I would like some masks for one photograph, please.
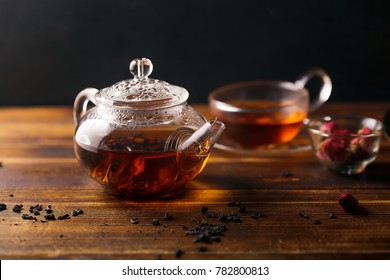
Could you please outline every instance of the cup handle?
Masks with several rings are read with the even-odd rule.
[[[79,125],[78,124],[80,120],[85,114],[87,111],[89,101],[90,102],[96,105],[95,94],[99,91],[95,88],[87,88],[83,90],[77,95],[77,96],[74,103],[73,110],[73,118],[75,125]]]
[[[317,94],[315,98],[309,100],[309,112],[312,112],[318,108],[329,99],[332,89],[332,83],[330,78],[326,72],[322,69],[318,68],[312,68],[314,69],[310,69],[302,74],[295,83],[298,87],[303,88],[304,88],[307,82],[314,77],[318,77],[321,79],[322,83],[319,93]]]

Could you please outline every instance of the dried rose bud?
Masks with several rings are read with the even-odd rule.
[[[362,136],[364,137],[357,137],[353,139],[352,140],[350,146],[351,151],[353,154],[356,160],[364,160],[368,158],[372,157],[374,148],[373,139],[372,137],[366,137]]]
[[[319,130],[324,133],[330,134],[335,130],[339,129],[339,126],[337,122],[335,121],[329,121],[331,122],[324,123],[324,124],[320,126]]]
[[[361,129],[359,129],[357,133],[360,135],[368,135],[373,133],[373,130],[369,129],[371,128],[364,127]]]
[[[321,159],[334,161],[335,162],[341,163],[345,163],[349,161],[350,159],[350,150],[348,149],[349,143],[348,139],[347,139],[343,137],[333,137],[328,139],[327,139],[321,143],[321,147],[320,147],[318,155]]]
[[[366,149],[368,146],[368,144],[365,138],[363,137],[357,137],[351,140],[351,146],[353,145],[361,149]]]
[[[340,196],[338,201],[340,206],[344,208],[344,210],[349,212],[353,211],[357,208],[358,204],[358,200],[351,195],[352,194],[342,193]]]
[[[355,156],[358,159],[363,159],[370,156],[371,152],[371,144],[369,140],[363,137],[358,137],[351,140],[350,147],[351,151]]]

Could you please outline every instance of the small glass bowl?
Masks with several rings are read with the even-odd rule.
[[[307,122],[307,125],[311,141],[313,151],[321,163],[329,169],[344,175],[353,175],[362,173],[365,170],[366,166],[374,161],[379,151],[382,134],[383,125],[381,121],[372,118],[351,116],[337,117],[331,117],[328,116],[320,118],[312,119]]]

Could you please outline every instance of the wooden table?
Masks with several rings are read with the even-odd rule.
[[[7,203],[7,209],[0,212],[0,259],[157,259],[302,259],[390,259],[390,142],[383,137],[380,153],[376,161],[362,175],[354,177],[343,177],[329,172],[322,167],[310,151],[279,157],[260,157],[249,155],[245,156],[214,150],[204,171],[192,182],[184,195],[172,200],[141,202],[122,200],[109,195],[83,172],[74,157],[72,136],[74,129],[70,107],[35,107],[31,108],[0,108],[0,162],[0,203]],[[205,218],[201,212],[202,206],[207,206],[209,212],[229,214],[239,208],[227,206],[230,201],[241,201],[246,207],[246,213],[239,213],[241,223],[225,223],[226,229],[220,241],[207,244],[192,242],[195,237],[186,235],[185,224],[190,228],[196,227],[193,217],[215,224],[224,224],[217,219]],[[356,114],[382,118],[390,103],[329,103],[317,111],[315,115]],[[20,215],[29,213],[29,207],[40,203],[45,208],[50,204],[56,216],[81,208],[85,213],[68,219],[42,222],[44,210],[35,220],[23,220]],[[347,214],[338,204],[339,195],[344,192],[352,193],[358,199],[361,206],[355,214]],[[253,219],[250,214],[255,210],[263,212],[268,217]],[[24,208],[21,213],[14,213],[12,209],[15,204],[23,204]],[[163,217],[165,212],[171,213],[175,219],[166,221]],[[152,219],[160,219],[161,226],[151,225]],[[198,109],[207,115],[207,107],[199,104]],[[134,224],[130,222],[132,218],[139,218],[140,224]],[[328,213],[335,213],[336,219],[329,219]],[[282,177],[281,172],[289,172],[292,176]],[[309,215],[308,219],[301,217],[300,212]],[[322,224],[314,224],[314,220],[320,220]],[[185,252],[179,257],[178,250]]]

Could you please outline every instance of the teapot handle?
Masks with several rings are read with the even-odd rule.
[[[73,110],[73,118],[75,125],[77,125],[82,117],[84,116],[87,111],[89,101],[90,102],[91,102],[95,105],[96,105],[95,94],[99,91],[95,88],[87,88],[83,90],[77,95],[77,96],[74,103]]]
[[[298,87],[303,88],[304,88],[308,81],[314,77],[318,77],[321,79],[322,83],[319,93],[317,94],[315,98],[311,99],[309,105],[309,112],[312,112],[318,108],[329,99],[332,89],[332,83],[330,78],[326,72],[322,69],[318,68],[312,68],[314,69],[310,69],[302,74],[295,83]]]

